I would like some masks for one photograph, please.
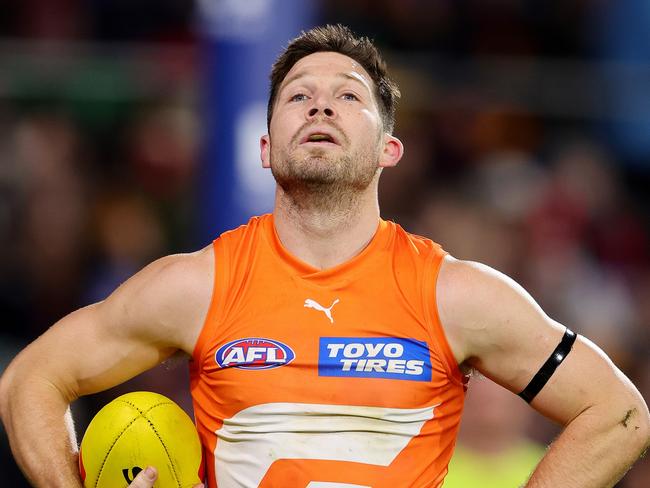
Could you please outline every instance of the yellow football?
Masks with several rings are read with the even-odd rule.
[[[162,488],[190,488],[202,481],[203,474],[202,450],[194,423],[178,405],[163,395],[150,392],[132,392],[116,398],[101,409],[91,421],[82,439],[79,456],[80,473],[86,488],[116,488],[127,487],[140,470],[153,465],[158,471],[158,478],[154,486]]]

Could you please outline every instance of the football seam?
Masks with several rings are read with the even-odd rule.
[[[97,488],[97,486],[101,477],[104,467],[109,456],[113,448],[120,438],[128,428],[140,417],[136,417],[132,419],[116,437],[111,444],[105,455],[103,460],[98,472],[97,477],[94,484],[94,487]]]
[[[128,401],[122,400],[128,404],[139,412],[142,417],[147,421],[149,425],[152,429],[163,447],[172,469],[178,488],[182,488],[180,482],[180,477],[176,471],[175,466],[172,460],[168,449],[159,433],[157,431],[153,423],[146,415],[148,413],[155,408],[162,405],[174,405],[170,402],[162,402],[154,405],[145,411],[140,410],[137,406]]]

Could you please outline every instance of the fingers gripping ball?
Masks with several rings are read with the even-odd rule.
[[[150,392],[133,392],[121,396],[110,402],[99,411],[88,426],[81,443],[79,459],[81,477],[86,488],[110,488],[127,487],[139,472],[149,466],[155,466],[158,471],[158,479],[154,486],[162,488],[188,488],[200,483],[203,477],[202,452],[197,432],[192,421],[180,407],[165,396]]]

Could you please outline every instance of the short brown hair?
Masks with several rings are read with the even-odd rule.
[[[299,36],[292,40],[273,65],[270,77],[271,84],[267,110],[267,128],[269,128],[273,112],[273,108],[280,85],[295,63],[304,57],[317,52],[336,52],[352,58],[362,66],[373,80],[380,113],[385,131],[392,133],[395,121],[395,110],[397,99],[401,96],[397,84],[388,77],[386,64],[371,40],[366,37],[357,37],[348,27],[338,24],[313,28],[307,32],[303,31]]]

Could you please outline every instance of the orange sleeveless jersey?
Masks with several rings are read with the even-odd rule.
[[[279,487],[284,488],[441,487],[454,446],[464,400],[464,383],[437,317],[435,290],[438,271],[445,252],[432,241],[409,234],[396,224],[382,220],[370,244],[355,258],[331,269],[318,270],[287,253],[275,233],[272,214],[251,219],[247,225],[225,233],[214,241],[216,270],[212,302],[190,364],[191,386],[197,425],[205,451],[208,487]]]

